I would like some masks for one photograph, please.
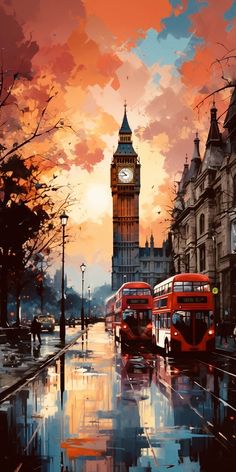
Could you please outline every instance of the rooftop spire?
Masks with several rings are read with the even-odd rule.
[[[236,112],[236,82],[235,80],[233,91],[231,97],[230,103],[228,108],[224,123],[224,128],[228,128],[230,132],[231,130],[231,128],[235,128],[235,126],[233,123],[235,122]]]
[[[192,159],[198,159],[200,158],[200,154],[199,147],[200,140],[198,136],[198,131],[196,131],[196,136],[194,140],[194,147],[193,152]]]
[[[150,242],[150,247],[153,248],[154,246],[154,237],[152,232],[151,231]]]
[[[179,185],[178,192],[179,193],[183,192],[185,186],[189,180],[189,169],[188,158],[187,153],[185,157],[185,162],[184,167],[181,178]]]
[[[126,101],[125,99],[124,106],[124,114],[122,124],[119,131],[119,141],[118,146],[116,152],[112,155],[117,156],[115,155],[123,156],[128,155],[137,157],[137,154],[134,149],[132,143],[132,132],[128,122],[126,109],[127,105]]]
[[[221,138],[221,134],[219,130],[217,119],[217,110],[215,106],[215,100],[213,100],[213,104],[211,110],[211,118],[210,127],[206,144],[206,147],[209,147],[210,144],[215,144],[213,145],[218,146],[222,144]]]
[[[189,178],[190,180],[195,178],[197,176],[199,168],[200,168],[201,162],[200,154],[199,149],[199,145],[200,141],[198,137],[198,132],[196,132],[196,136],[194,140],[194,146],[193,153],[190,166],[189,173]]]
[[[126,112],[127,105],[125,99],[124,108],[124,115],[122,124],[120,129],[119,132],[120,136],[122,134],[132,134],[132,132],[129,125]]]
[[[223,127],[224,126],[228,131],[228,136],[232,151],[233,152],[235,153],[236,145],[236,129],[235,125],[236,115],[236,80],[233,84],[234,86],[226,116]]]

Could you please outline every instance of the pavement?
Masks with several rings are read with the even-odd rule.
[[[236,357],[236,341],[235,343],[233,337],[229,336],[227,336],[227,344],[224,340],[222,344],[220,344],[220,336],[216,336],[216,338],[215,347],[218,352],[222,351],[222,353],[225,352],[229,354],[230,353],[234,356]]]
[[[74,327],[76,328],[66,327],[66,335],[65,344],[61,344],[59,334],[59,327],[57,327],[53,333],[41,333],[42,344],[41,345],[37,342],[39,341],[33,342],[22,341],[14,343],[5,342],[0,344],[0,402],[4,401],[14,392],[21,388],[37,375],[44,367],[58,357],[79,339],[86,330],[82,331],[80,326]]]
[[[86,330],[82,331],[79,325],[74,328],[66,327],[66,338],[64,346],[60,342],[58,326],[54,333],[48,334],[41,333],[42,343],[40,346],[38,342],[22,342],[15,344],[6,343],[0,344],[0,402],[4,401],[14,392],[21,388],[31,380],[48,364],[58,357],[79,339]],[[231,336],[227,338],[227,343],[220,344],[220,336],[216,336],[216,351],[223,354],[229,354],[236,357],[236,344]]]

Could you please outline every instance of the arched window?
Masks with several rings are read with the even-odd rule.
[[[205,229],[205,215],[203,213],[200,215],[199,226],[199,230],[200,234],[204,233]]]
[[[200,272],[204,271],[206,268],[206,263],[205,250],[205,246],[203,243],[203,245],[199,247],[199,266]]]

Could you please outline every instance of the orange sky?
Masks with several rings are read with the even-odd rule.
[[[64,194],[70,193],[74,203],[69,210],[69,224],[72,242],[66,247],[66,264],[70,283],[80,290],[80,263],[86,262],[86,283],[94,287],[110,280],[112,245],[110,174],[110,165],[113,151],[117,144],[119,128],[123,117],[123,105],[126,98],[129,123],[133,131],[133,142],[141,160],[140,231],[140,243],[144,244],[145,238],[152,230],[156,242],[160,244],[167,234],[168,209],[173,195],[174,181],[179,179],[186,153],[191,157],[195,132],[199,131],[202,156],[209,123],[209,99],[199,111],[193,108],[209,92],[222,85],[222,70],[216,60],[235,47],[235,19],[236,11],[235,2],[228,0],[223,2],[194,0],[147,0],[143,2],[135,0],[114,0],[110,3],[105,0],[20,0],[0,1],[0,37],[2,60],[5,69],[20,71],[20,75],[15,93],[24,112],[21,118],[26,130],[37,116],[38,110],[44,106],[49,90],[53,87],[55,97],[50,103],[47,119],[61,118],[72,127],[52,134],[49,139],[35,142],[24,151],[25,155],[32,153],[47,156],[49,165],[45,165],[45,181],[55,174]],[[236,60],[224,64],[223,75],[233,78]],[[221,112],[225,110],[229,93],[216,97],[216,105]],[[16,139],[17,132],[11,115],[11,140]],[[223,124],[224,115],[219,122]]]

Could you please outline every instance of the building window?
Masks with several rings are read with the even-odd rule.
[[[205,250],[205,244],[203,244],[203,245],[199,247],[199,266],[200,272],[204,271],[206,268]]]
[[[203,234],[205,230],[205,215],[203,214],[200,215],[199,226],[199,230],[200,234]]]
[[[236,220],[234,220],[233,222],[232,220],[231,227],[231,253],[236,253]]]

